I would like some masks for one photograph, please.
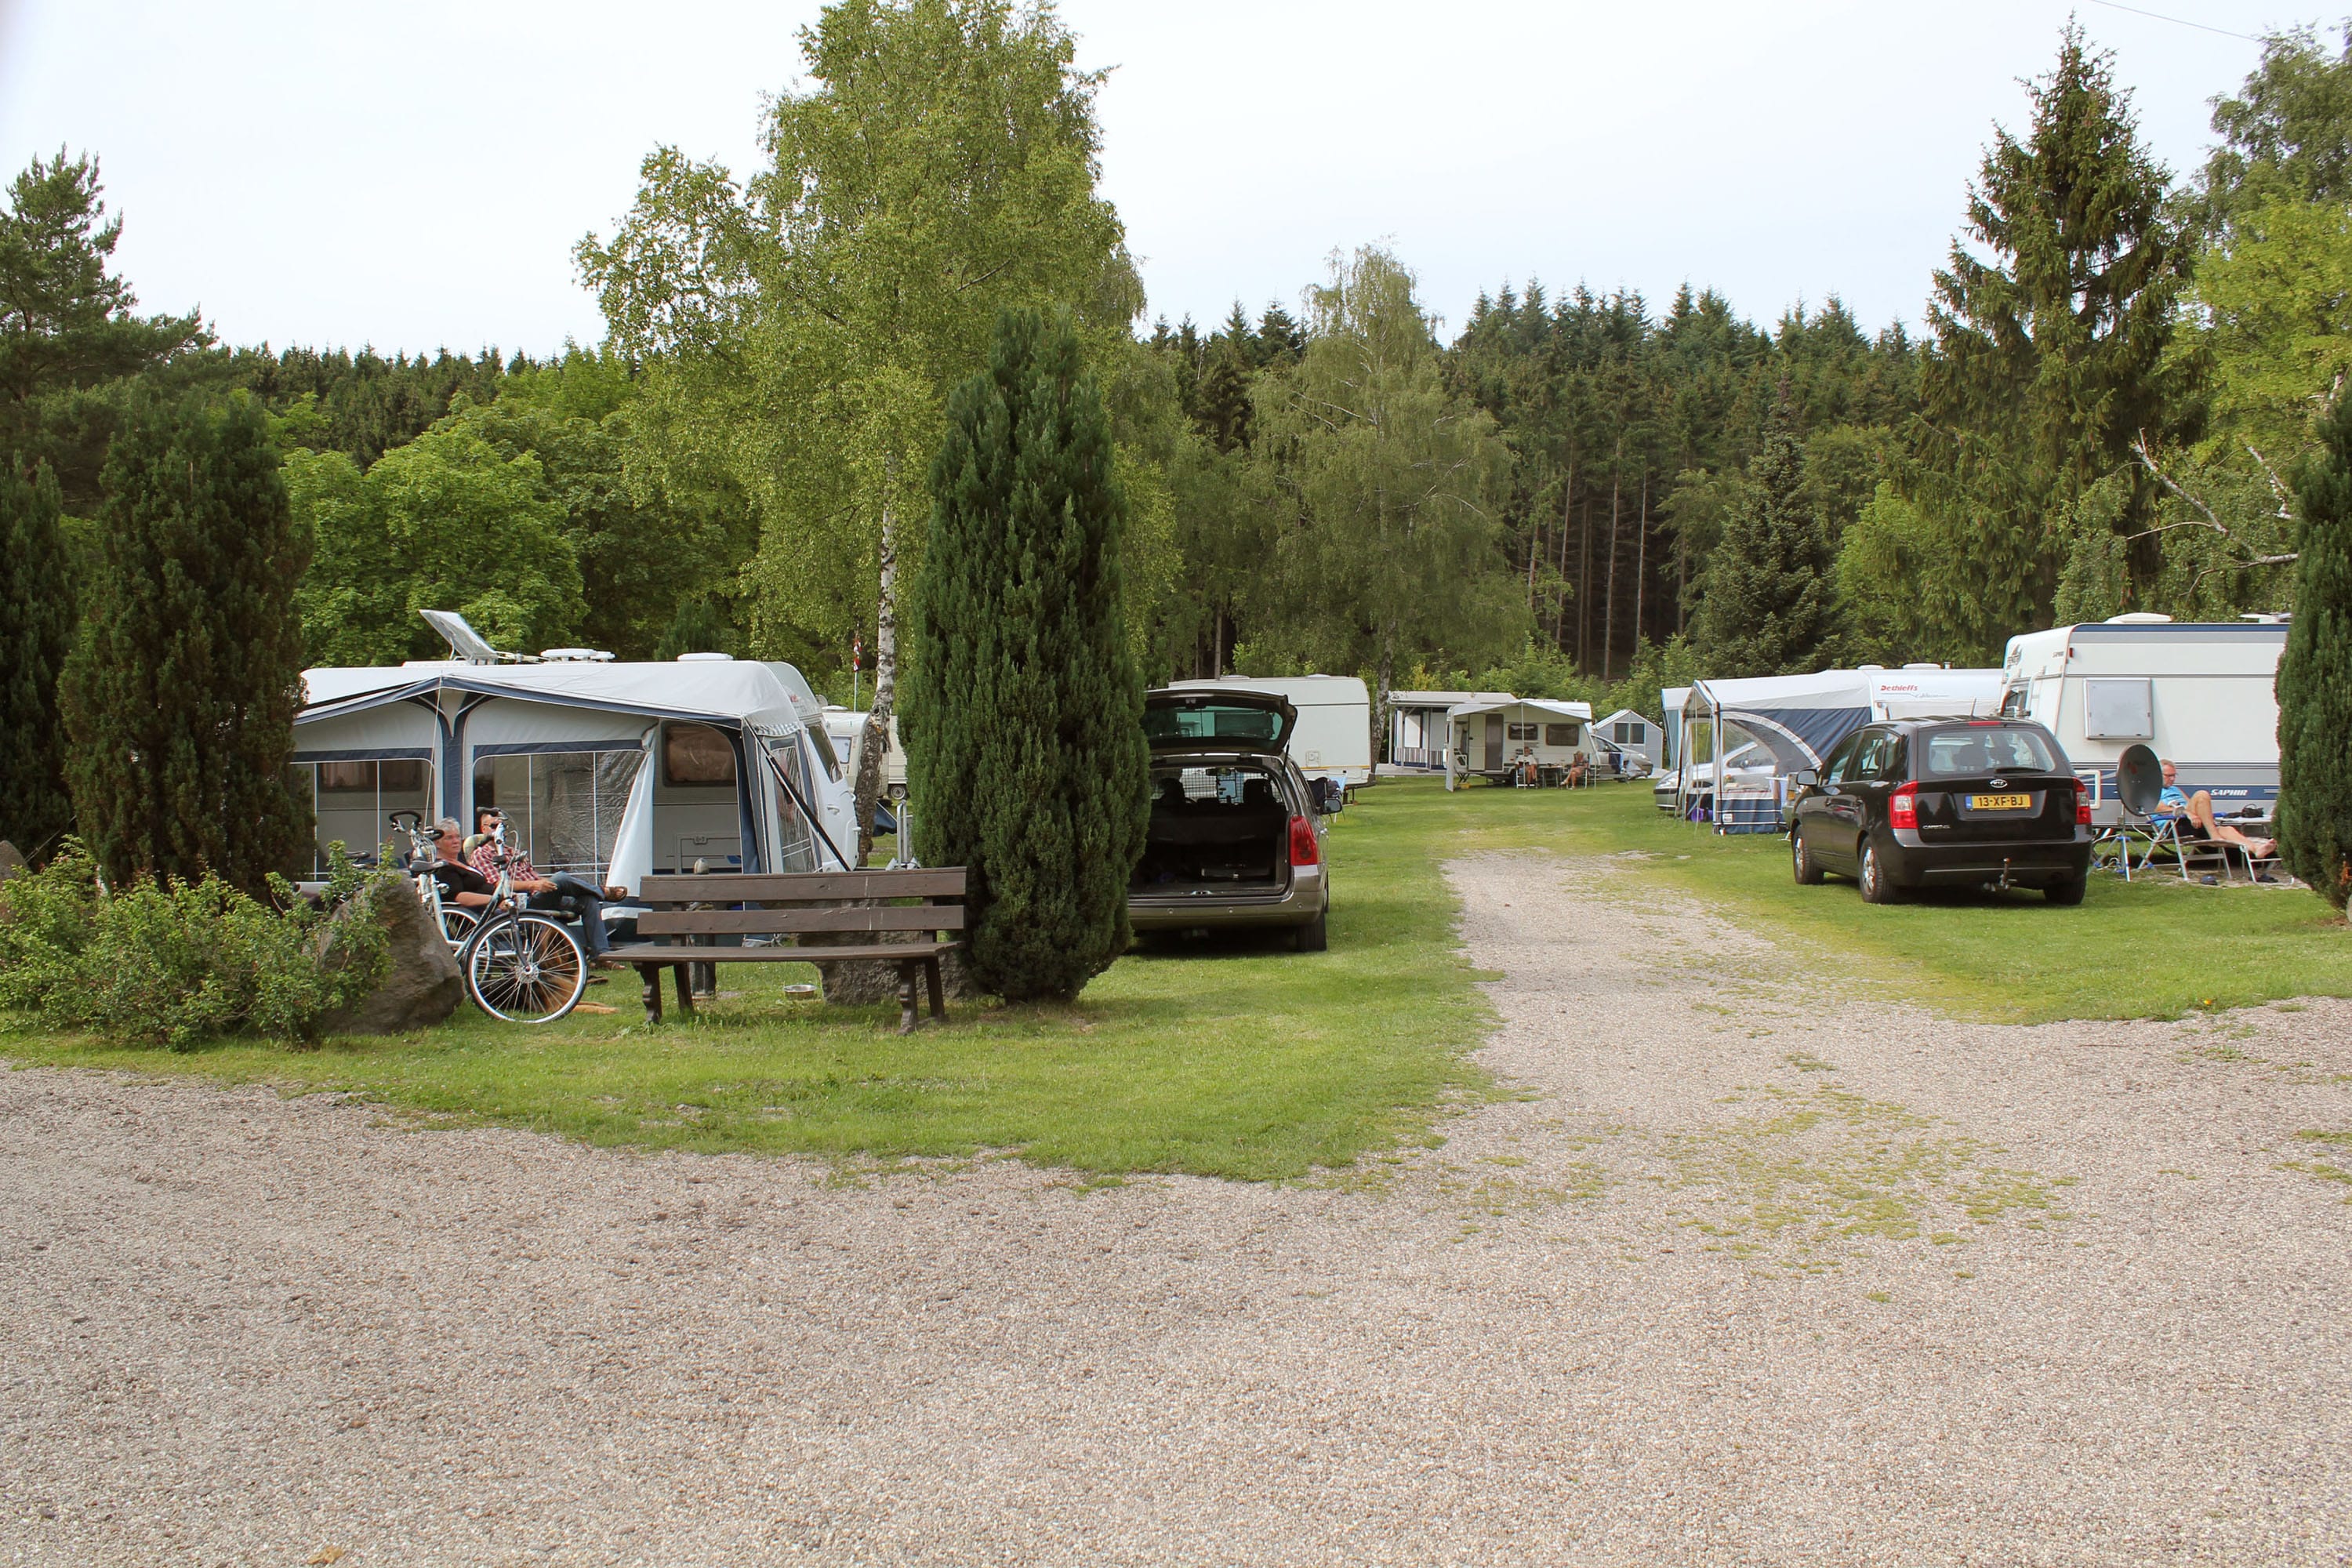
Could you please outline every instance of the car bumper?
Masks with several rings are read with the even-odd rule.
[[[1294,868],[1289,887],[1279,894],[1226,895],[1212,892],[1175,897],[1129,897],[1129,907],[1130,928],[1139,931],[1155,931],[1297,926],[1308,924],[1324,913],[1327,901],[1323,868]]]
[[[2087,873],[2091,847],[2087,834],[2063,840],[1990,842],[1924,842],[1917,832],[1898,830],[1885,852],[1888,871],[1899,884],[1979,883],[2008,877],[2011,881],[2029,886],[2080,878]]]

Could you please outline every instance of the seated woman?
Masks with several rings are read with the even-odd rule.
[[[2179,830],[2191,837],[2233,845],[2243,848],[2252,859],[2268,859],[2276,856],[2275,839],[2254,839],[2216,818],[2209,792],[2200,790],[2189,795],[2177,786],[2177,768],[2170,760],[2161,762],[2164,787],[2151,816],[2158,820],[2176,820],[2179,825]]]

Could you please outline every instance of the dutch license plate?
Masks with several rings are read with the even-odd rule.
[[[2021,794],[2005,794],[2001,795],[1972,795],[1967,797],[1967,804],[1971,810],[2007,811],[2031,809],[2032,795]]]

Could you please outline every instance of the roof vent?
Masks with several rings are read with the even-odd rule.
[[[2108,617],[2105,624],[2138,625],[2170,624],[2173,618],[2168,615],[2147,612],[2132,612]]]
[[[612,662],[615,657],[609,651],[580,647],[543,649],[540,658],[546,662]]]
[[[732,656],[723,652],[690,652],[677,656],[677,662],[732,662]]]

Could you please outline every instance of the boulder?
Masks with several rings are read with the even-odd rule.
[[[898,999],[899,975],[898,964],[883,960],[857,960],[826,963],[813,959],[820,972],[824,999],[829,1004],[861,1005],[894,1003]],[[963,950],[943,953],[940,963],[942,986],[948,1002],[977,1003],[987,994],[972,977]],[[918,941],[916,932],[881,932],[840,934],[814,933],[801,939],[801,946],[819,949],[825,945],[868,945]]]
[[[0,839],[0,883],[15,877],[26,874],[28,868],[25,859],[10,840]]]
[[[361,895],[331,916],[321,933],[320,965],[331,971],[350,961],[342,937],[352,921],[371,919],[382,925],[388,938],[385,972],[373,993],[359,1004],[320,1020],[321,1035],[390,1035],[429,1027],[447,1019],[465,1000],[464,981],[449,945],[409,881],[384,878],[370,883]]]

